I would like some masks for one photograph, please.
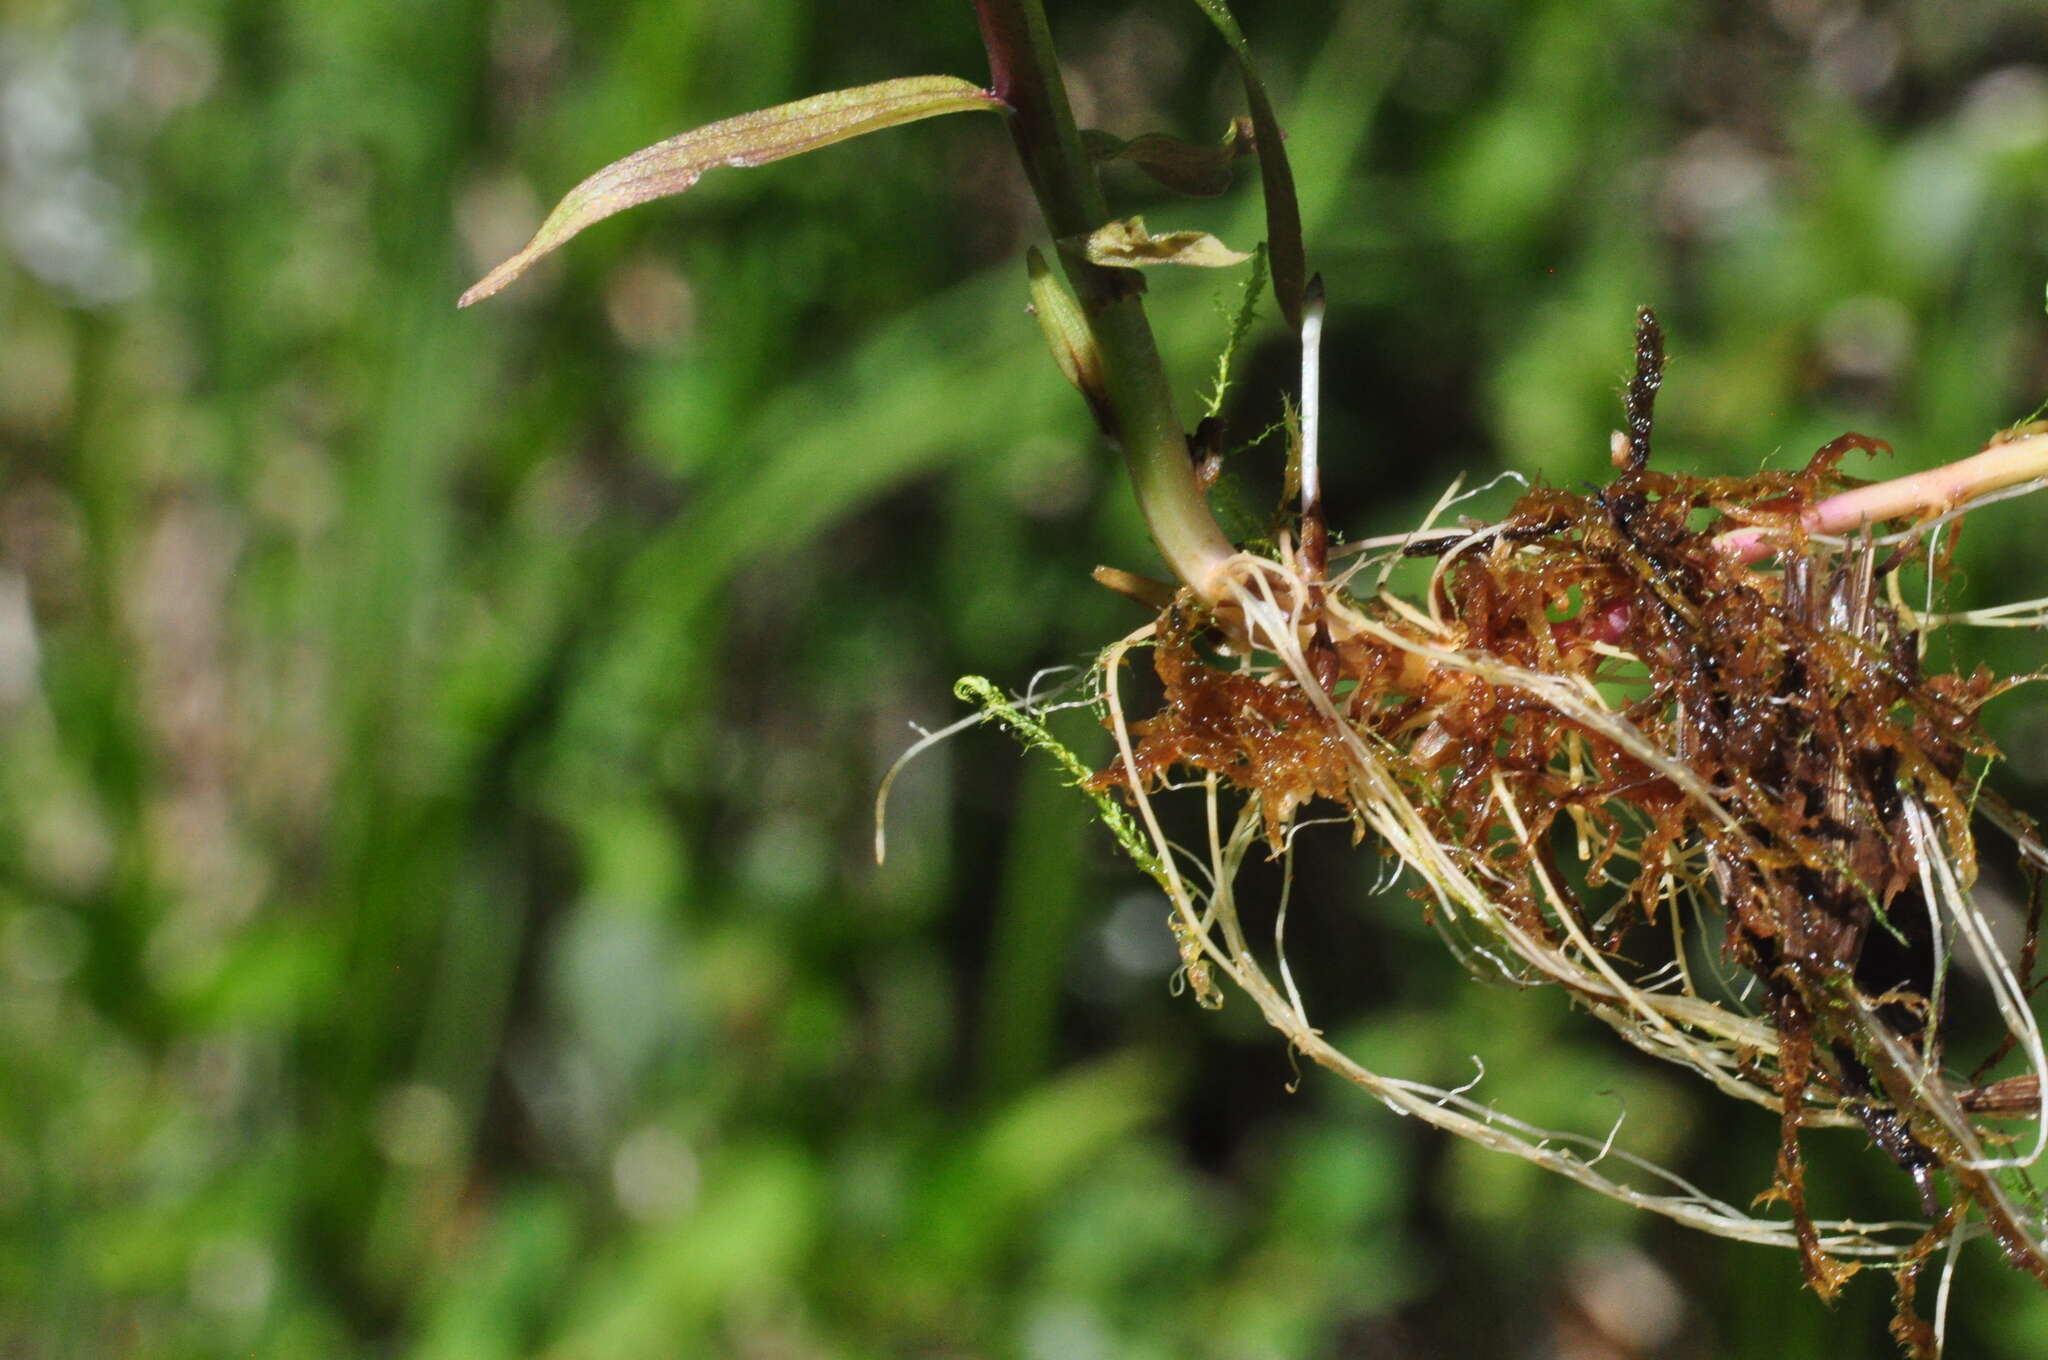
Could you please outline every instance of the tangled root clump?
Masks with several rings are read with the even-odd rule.
[[[1989,1235],[2011,1263],[2048,1287],[2048,1212],[2029,1172],[2048,1149],[2048,1049],[2031,1007],[2047,852],[2029,821],[1984,786],[1998,755],[1979,724],[1988,701],[2043,674],[1929,670],[1928,637],[1953,625],[2048,628],[2048,599],[1944,614],[1934,604],[1965,512],[2048,487],[2048,423],[2019,425],[1960,462],[1868,485],[1843,474],[1844,457],[1890,447],[1857,433],[1831,441],[1798,470],[1709,479],[1650,469],[1650,410],[1662,378],[1662,333],[1644,308],[1613,481],[1598,490],[1531,489],[1498,521],[1444,529],[1436,519],[1463,498],[1455,484],[1416,532],[1329,549],[1314,470],[1316,313],[1305,324],[1302,416],[1286,420],[1302,515],[1268,550],[1222,558],[1199,596],[1105,567],[1096,578],[1157,611],[1067,684],[1010,698],[975,676],[955,687],[979,711],[915,743],[895,767],[953,733],[993,720],[1060,764],[1131,858],[1167,893],[1182,985],[1209,1008],[1234,984],[1297,1051],[1405,1116],[1560,1174],[1613,1199],[1721,1237],[1796,1250],[1807,1283],[1828,1299],[1863,1265],[1887,1266],[1898,1284],[1894,1336],[1914,1356],[1939,1356],[1957,1248]],[[1290,891],[1282,887],[1268,945],[1253,946],[1239,908],[1238,873],[1258,850],[1289,868],[1298,832],[1333,820],[1381,853],[1470,972],[1523,987],[1555,986],[1639,1050],[1778,1116],[1775,1174],[1747,1206],[1716,1197],[1606,1136],[1537,1128],[1457,1088],[1376,1072],[1328,1042],[1311,1019],[1286,957]],[[1817,1217],[1806,1196],[1808,1131],[1857,1129],[1911,1179],[1926,1217],[1916,1221]],[[2030,890],[2016,948],[1976,899],[1980,825],[2005,837]],[[1091,707],[1116,738],[1115,761],[1093,772],[1046,728],[1050,714]],[[1168,837],[1156,803],[1166,795],[1200,797],[1206,834],[1191,848]],[[1125,710],[1126,661],[1148,649],[1162,697],[1144,717]],[[2003,1036],[1959,1062],[1948,1038],[1995,1014]],[[1921,1273],[1945,1249],[1931,1324],[1916,1313]],[[1908,605],[1900,580],[1909,567],[1926,573],[1925,607]],[[1401,592],[1388,584],[1424,561],[1427,581]],[[1951,986],[1959,959],[1982,986]]]
[[[1851,434],[1826,445],[1801,471],[1701,479],[1653,471],[1616,441],[1621,475],[1596,493],[1533,489],[1497,524],[1419,534],[1321,580],[1283,543],[1278,560],[1240,556],[1226,604],[1205,611],[1185,595],[1103,657],[1102,680],[1120,755],[1091,785],[1125,791],[1151,838],[1179,938],[1250,994],[1299,1049],[1408,1113],[1563,1172],[1605,1193],[1724,1235],[1797,1248],[1809,1284],[1830,1298],[1860,1261],[1889,1260],[1900,1272],[1902,1342],[1930,1354],[1938,1342],[1910,1310],[1915,1278],[1935,1247],[1987,1230],[2016,1265],[2048,1283],[2041,1207],[2024,1171],[2042,1152],[2040,1124],[2028,1150],[1985,1118],[2041,1115],[2042,1038],[2028,1005],[2039,899],[2015,970],[1970,894],[1979,859],[1972,822],[1988,818],[2014,837],[2030,874],[2047,860],[2029,825],[1980,787],[1995,752],[1978,724],[1983,704],[2020,680],[1924,670],[1926,632],[1944,619],[1905,604],[1898,568],[1919,554],[1933,582],[1947,567],[1928,524],[1843,539],[1809,531],[1811,508],[1853,487],[1839,468],[1845,453],[1885,447]],[[1556,983],[1640,1049],[1693,1070],[1724,1092],[1780,1113],[1780,1157],[1762,1203],[1783,1203],[1785,1217],[1763,1216],[1716,1201],[1605,1144],[1531,1130],[1451,1092],[1377,1075],[1330,1049],[1309,1021],[1275,933],[1276,988],[1245,938],[1230,883],[1252,845],[1287,854],[1293,829],[1310,806],[1332,809],[1403,862],[1430,917],[1470,966],[1524,983]],[[1802,1130],[1860,1126],[1917,1184],[1932,1226],[1817,1221],[1805,1200]],[[1952,1078],[1944,1040],[1949,963],[1958,946],[1975,959],[2009,1033],[1969,1078]],[[1194,883],[1155,818],[1151,797],[1190,773],[1208,797],[1210,844]],[[1755,1006],[1694,976],[1687,921],[1717,921],[1720,960],[1754,979]],[[1148,644],[1164,699],[1152,716],[1126,721],[1116,696],[1126,651]],[[1392,569],[1415,556],[1435,559],[1418,603],[1386,590]],[[1777,567],[1761,571],[1729,546],[1735,534],[1769,537]],[[1628,957],[1655,931],[1671,934],[1667,965],[1647,971]],[[2030,1075],[1985,1084],[1990,1067],[2017,1046]]]

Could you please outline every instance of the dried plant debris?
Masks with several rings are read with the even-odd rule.
[[[1650,466],[1650,413],[1662,370],[1662,334],[1644,311],[1614,480],[1602,489],[1531,489],[1497,524],[1417,533],[1323,582],[1283,545],[1277,561],[1245,556],[1231,607],[1205,614],[1184,597],[1106,658],[1109,699],[1127,646],[1147,645],[1164,699],[1142,720],[1108,710],[1122,753],[1092,784],[1126,791],[1156,840],[1183,947],[1195,936],[1308,1055],[1360,1080],[1361,1070],[1320,1042],[1286,976],[1273,987],[1238,924],[1228,881],[1249,845],[1283,854],[1301,817],[1340,816],[1406,864],[1425,910],[1472,965],[1526,982],[1555,982],[1644,1050],[1692,1068],[1724,1091],[1780,1111],[1782,1138],[1774,1178],[1752,1214],[1687,1193],[1657,1197],[1608,1179],[1598,1187],[1725,1233],[1796,1246],[1815,1291],[1830,1298],[1861,1259],[1890,1258],[1900,1271],[1902,1341],[1927,1351],[1934,1333],[1910,1315],[1914,1280],[1935,1245],[1987,1230],[2016,1265],[2048,1283],[2040,1204],[2025,1171],[2042,1149],[2041,1037],[2029,1009],[2038,903],[2015,970],[1971,897],[1992,747],[1978,723],[1984,704],[2020,680],[1928,668],[1925,615],[1905,604],[1901,568],[1944,576],[1941,537],[1899,520],[1846,539],[1810,532],[1812,507],[1851,489],[1844,456],[1886,446],[1854,433],[1831,442],[1798,471],[1703,479]],[[1802,1132],[1856,1125],[1913,1180],[1932,1224],[1903,1239],[1816,1220],[1806,1198]],[[1950,961],[1960,950],[1989,981],[2007,1041],[1980,1061],[1946,1051]],[[1193,882],[1160,835],[1149,799],[1174,780],[1207,790],[1213,841]],[[1460,1108],[1448,1095],[1363,1072],[1382,1099],[1442,1124]],[[1752,980],[1749,1002],[1695,974],[1704,923],[1714,961]],[[1385,590],[1393,565],[1418,555],[1434,559],[1419,599]],[[1995,817],[2033,866],[2045,859],[2031,827],[2002,806]],[[1989,1067],[2017,1048],[2031,1072],[1991,1081]],[[1564,1145],[1539,1136],[1519,1150],[1538,1161]],[[2015,1149],[2010,1120],[2038,1121]],[[1567,1157],[1590,1184],[1599,1160]]]

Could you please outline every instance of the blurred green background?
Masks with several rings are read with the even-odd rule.
[[[1831,1311],[1800,1290],[1790,1255],[1691,1236],[1402,1121],[1289,1057],[1240,998],[1214,1016],[1172,995],[1164,905],[1047,770],[986,730],[941,748],[899,783],[887,866],[871,864],[870,798],[881,773],[970,671],[1018,688],[1140,621],[1086,576],[1097,561],[1157,570],[1117,474],[1023,313],[1021,253],[1036,225],[994,119],[943,119],[756,172],[717,172],[689,197],[602,224],[501,298],[459,315],[452,299],[588,170],[681,128],[798,95],[908,73],[986,74],[966,0],[575,3],[570,0],[5,0],[0,20],[0,1357],[1246,1357],[1887,1355],[1888,1282],[1862,1278]],[[2038,3],[1339,0],[1243,9],[1289,130],[1314,263],[1330,280],[1328,503],[1351,534],[1409,526],[1457,471],[1599,479],[1637,302],[1660,307],[1673,351],[1657,446],[1667,466],[1743,472],[1855,428],[1896,441],[1901,469],[1962,455],[2048,397],[2048,16]],[[1304,854],[1289,934],[1312,1013],[1369,1062],[1453,1086],[1487,1061],[1479,1095],[1518,1115],[1625,1139],[1741,1203],[1769,1181],[1774,1121],[1643,1063],[1556,997],[1472,984],[1342,836]],[[1219,45],[1183,0],[1052,4],[1085,123],[1213,136],[1240,106]],[[2034,1357],[2048,1348],[2048,1302],[1977,1244],[1957,1278],[1953,1354]],[[1959,595],[1987,602],[2048,593],[2038,503],[1981,514],[1964,537]],[[1155,322],[1191,405],[1223,334],[1220,275],[1155,278]],[[1859,1134],[1822,1136],[1824,1211],[1912,1215],[1910,1186]],[[2048,710],[2023,692],[1997,712],[2012,797],[2048,807]],[[1174,205],[1114,175],[1119,206],[1251,244],[1257,195]],[[1240,432],[1270,420],[1292,353],[1268,320],[1232,414]],[[2038,634],[1966,638],[1961,659],[2040,665]]]

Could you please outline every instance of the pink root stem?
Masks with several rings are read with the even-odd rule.
[[[1878,522],[1905,517],[1939,515],[1980,496],[2032,480],[2048,477],[2048,432],[2039,432],[1988,447],[1979,453],[1947,465],[1843,492],[1806,508],[1801,523],[1808,533],[1845,534]],[[1721,534],[1716,543],[1740,561],[1751,562],[1772,554],[1782,530],[1751,525]]]

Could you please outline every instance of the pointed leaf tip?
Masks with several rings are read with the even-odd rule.
[[[1210,19],[1233,53],[1246,94],[1257,145],[1268,223],[1267,231],[1273,291],[1290,326],[1298,330],[1302,321],[1301,306],[1307,271],[1299,206],[1279,124],[1263,82],[1258,73],[1245,39],[1226,0],[1193,0]]]
[[[540,259],[589,226],[635,205],[687,191],[710,168],[757,166],[880,130],[948,113],[1005,108],[995,95],[967,81],[946,75],[901,78],[815,96],[726,119],[649,146],[594,173],[563,198],[525,247],[495,268],[463,294],[456,305],[463,309],[502,290]]]
[[[1036,245],[1029,249],[1026,261],[1032,312],[1064,377],[1083,395],[1099,427],[1108,433],[1114,429],[1100,350],[1080,303],[1057,277]]]

